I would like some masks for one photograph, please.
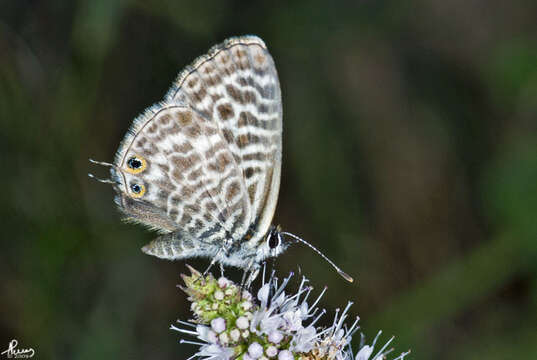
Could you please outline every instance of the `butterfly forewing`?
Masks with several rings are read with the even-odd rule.
[[[205,118],[209,119],[217,125],[233,156],[234,161],[242,172],[242,176],[252,209],[248,223],[253,230],[252,242],[257,242],[268,231],[274,212],[279,189],[282,139],[282,112],[280,88],[277,74],[273,60],[261,39],[252,36],[231,39],[211,49],[208,54],[199,58],[182,72],[167,97],[187,103]]]

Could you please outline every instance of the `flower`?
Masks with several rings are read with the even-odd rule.
[[[375,345],[381,333],[379,332],[370,346],[362,343],[355,356],[350,345],[353,336],[359,328],[357,317],[348,328],[346,322],[351,302],[341,311],[337,309],[332,324],[329,328],[315,327],[316,322],[327,312],[316,307],[327,288],[310,304],[308,299],[313,289],[304,277],[295,293],[285,293],[292,274],[279,283],[273,271],[266,282],[264,273],[262,285],[257,292],[256,301],[252,295],[225,277],[221,277],[217,280],[210,274],[204,276],[190,267],[191,276],[181,275],[186,285],[180,288],[188,294],[194,318],[191,322],[178,321],[181,327],[172,325],[171,329],[196,338],[202,342],[184,340],[180,341],[197,346],[198,350],[189,360],[196,357],[209,360],[226,360],[230,359],[247,360],[377,360],[385,359],[390,350],[385,350],[393,338],[373,355]],[[400,355],[394,360],[402,360],[409,352]]]

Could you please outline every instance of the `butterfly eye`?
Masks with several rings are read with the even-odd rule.
[[[141,185],[136,183],[132,183],[130,186],[130,188],[132,192],[132,196],[136,198],[138,198],[144,195],[146,190],[144,185]]]
[[[278,235],[274,232],[272,232],[269,236],[268,240],[268,244],[271,249],[274,249],[280,245],[280,240]]]
[[[126,161],[127,167],[127,171],[133,174],[137,174],[145,170],[147,163],[145,159],[143,157],[139,156],[134,156],[130,158]]]

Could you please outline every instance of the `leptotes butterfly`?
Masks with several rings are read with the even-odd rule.
[[[145,253],[167,259],[180,259],[200,256],[212,258],[214,262],[255,271],[265,258],[279,256],[289,245],[284,236],[306,243],[301,239],[271,224],[276,206],[279,189],[282,152],[282,107],[279,80],[273,60],[262,40],[254,35],[229,39],[214,47],[182,71],[162,102],[152,106],[135,120],[117,151],[114,164],[100,163],[111,166],[112,182],[117,193],[116,203],[129,220],[147,225],[163,234],[142,248]],[[353,280],[332,263],[339,273],[351,281]]]

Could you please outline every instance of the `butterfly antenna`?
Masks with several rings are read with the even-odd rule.
[[[104,179],[98,178],[92,174],[88,172],[88,176],[102,183],[113,184],[115,185],[120,184],[119,182],[111,180],[112,179]],[[93,160],[94,159],[89,158],[89,160],[90,162],[98,165],[110,167],[114,168],[118,167],[115,165],[110,163]]]
[[[351,283],[354,281],[353,278],[340,269],[335,263],[328,258],[320,251],[312,245],[303,239],[291,233],[285,232],[281,232],[282,235],[291,237],[292,238],[308,246],[330,264],[338,273],[341,276],[346,280]]]
[[[92,174],[90,173],[88,173],[88,175],[89,177],[94,179],[102,183],[115,184],[113,185],[119,184],[119,183],[110,179],[104,179],[98,178]]]
[[[115,168],[117,166],[115,165],[110,163],[99,161],[94,160],[90,158],[89,157],[89,161],[92,163],[99,165],[111,167]]]

